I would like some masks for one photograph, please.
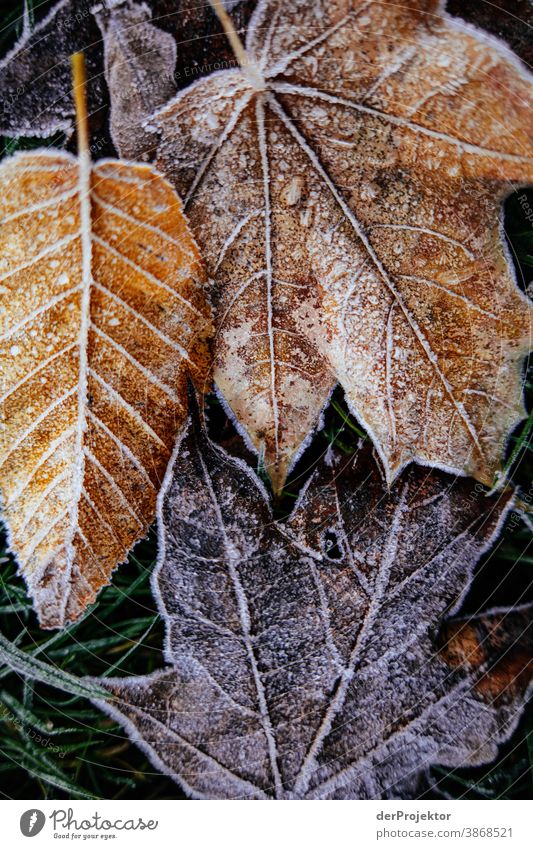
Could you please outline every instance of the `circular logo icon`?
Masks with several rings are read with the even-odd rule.
[[[43,828],[45,824],[46,818],[44,813],[37,809],[30,809],[23,813],[20,819],[20,829],[23,835],[27,837],[32,837],[38,834]]]

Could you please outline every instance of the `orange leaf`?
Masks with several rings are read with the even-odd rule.
[[[206,340],[211,326],[204,269],[183,215],[180,200],[170,185],[150,166],[107,160],[92,165],[83,149],[79,159],[59,151],[38,151],[14,156],[0,167],[1,220],[0,225],[0,281],[3,305],[0,339],[1,380],[0,403],[2,434],[0,449],[0,487],[10,546],[17,557],[43,627],[56,627],[78,617],[153,520],[156,498],[177,431],[187,412],[187,374],[202,382],[208,366]]]

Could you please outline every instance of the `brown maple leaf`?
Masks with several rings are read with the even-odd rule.
[[[521,362],[530,345],[531,307],[517,286],[502,234],[500,204],[515,182],[533,181],[533,119],[531,78],[506,47],[445,14],[436,0],[396,4],[364,0],[324,2],[260,0],[247,30],[246,53],[232,39],[244,67],[215,73],[181,92],[150,121],[159,138],[156,163],[183,195],[190,222],[219,288],[215,381],[258,452],[263,452],[275,488],[279,490],[308,433],[315,427],[336,379],[342,384],[350,408],[372,436],[390,482],[411,459],[492,482],[508,433],[524,414],[521,393]]]
[[[443,614],[457,610],[469,586],[473,566],[495,536],[511,504],[509,492],[487,498],[478,483],[411,466],[391,490],[386,489],[368,445],[355,458],[331,454],[310,479],[288,521],[275,523],[263,488],[248,467],[206,439],[195,418],[181,436],[159,500],[159,561],[152,583],[166,627],[165,656],[170,666],[149,676],[97,680],[116,700],[98,704],[124,725],[132,740],[145,749],[153,764],[176,780],[192,796],[212,798],[378,798],[401,795],[405,786],[433,764],[456,766],[489,762],[516,725],[529,688],[532,645],[531,611],[499,611],[487,619],[450,622],[437,637]]]
[[[80,159],[55,149],[15,155],[0,166],[0,280],[2,299],[2,325],[0,335],[0,489],[10,548],[16,555],[43,627],[60,626],[79,615],[153,520],[156,497],[177,432],[187,413],[187,374],[201,383],[209,365],[206,340],[211,326],[205,272],[175,191],[153,168],[140,164],[106,160],[90,164],[82,105],[80,101]]]

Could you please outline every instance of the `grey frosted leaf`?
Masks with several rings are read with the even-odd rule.
[[[98,28],[90,10],[92,3],[87,0],[61,0],[32,32],[27,30],[19,41],[0,63],[0,133],[9,136],[49,136],[60,130],[69,135],[73,132],[74,106],[71,91],[70,55],[76,51],[83,51],[86,57],[88,86],[88,105],[93,117],[101,108],[105,100],[104,80],[101,74],[102,60],[101,40]]]
[[[99,681],[116,699],[101,706],[117,719],[158,768],[174,778],[190,795],[206,798],[381,798],[398,795],[407,780],[437,763],[458,766],[490,760],[518,719],[530,678],[524,670],[531,651],[519,629],[507,630],[507,611],[495,614],[504,624],[491,628],[484,653],[476,650],[483,640],[461,639],[461,627],[449,623],[449,635],[437,636],[444,614],[457,610],[469,585],[473,566],[497,533],[511,502],[508,492],[489,499],[473,482],[411,467],[391,491],[385,488],[371,453],[365,449],[354,460],[331,456],[312,477],[287,522],[274,522],[265,492],[247,467],[210,442],[194,421],[181,435],[159,502],[159,561],[153,585],[166,626],[165,658],[170,666],[147,677],[104,679]]]
[[[176,43],[174,38],[150,23],[152,13],[146,4],[120,0],[99,5],[93,9],[104,43],[105,76],[110,96],[110,130],[114,146],[121,157],[133,160],[148,159],[153,143],[153,137],[146,134],[142,128],[142,123],[158,107],[164,104],[175,92]]]
[[[123,158],[150,159],[154,151],[154,135],[144,129],[143,124],[150,116],[174,96],[177,90],[218,68],[233,67],[236,63],[220,24],[209,3],[199,4],[184,0],[152,0],[151,4],[133,2],[129,0],[108,0],[94,10],[104,41],[105,74],[110,100],[110,128],[114,146]],[[226,8],[232,11],[236,24],[241,30],[246,26],[254,3],[249,0],[225,3]]]

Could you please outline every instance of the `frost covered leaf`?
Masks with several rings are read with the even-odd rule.
[[[105,74],[110,96],[110,127],[113,143],[120,156],[127,159],[147,159],[153,140],[143,132],[142,123],[153,111],[172,97],[176,90],[174,76],[176,61],[176,43],[173,37],[150,23],[151,13],[147,4],[120,0],[93,9],[104,40]]]
[[[148,165],[103,160],[92,166],[86,154],[79,159],[59,151],[38,151],[9,158],[0,168],[0,281],[2,300],[0,335],[0,488],[10,545],[17,557],[43,627],[60,626],[79,615],[153,520],[156,497],[177,431],[186,414],[188,372],[200,382],[207,367],[206,337],[209,327],[205,272],[183,215],[180,200],[166,180]]]
[[[118,719],[157,767],[174,778],[190,795],[213,798],[378,798],[395,794],[402,783],[432,764],[476,764],[492,759],[518,719],[529,679],[523,668],[531,649],[515,628],[511,647],[505,612],[498,613],[502,628],[492,627],[488,643],[467,639],[469,624],[436,641],[443,614],[458,607],[469,585],[472,567],[496,534],[509,506],[509,494],[487,498],[478,484],[411,467],[392,490],[387,490],[369,450],[354,458],[332,458],[314,474],[287,523],[274,522],[264,492],[246,466],[209,442],[194,422],[182,436],[159,500],[160,561],[153,582],[167,630],[165,654],[169,667],[150,676],[99,680],[117,699],[101,707]]]
[[[500,204],[515,182],[533,181],[533,119],[531,79],[506,47],[444,14],[436,0],[401,3],[260,0],[249,25],[246,46],[250,62],[242,69],[216,73],[184,90],[149,123],[159,137],[157,164],[186,198],[186,209],[219,291],[218,327],[215,380],[258,451],[263,451],[276,490],[280,488],[297,451],[317,420],[336,379],[343,385],[350,409],[371,433],[390,481],[413,459],[492,481],[508,432],[523,415],[520,363],[530,344],[531,308],[515,283],[500,231]]]
[[[480,678],[475,688],[478,692],[495,700],[510,695],[515,697],[519,695],[521,690],[528,687],[532,671],[532,647],[533,627],[530,604],[513,610],[488,613],[466,618],[457,617],[448,621],[442,629],[441,636],[442,643],[441,655],[449,666],[454,667],[468,666],[472,668],[480,668],[490,660],[490,671]]]
[[[90,0],[61,0],[33,30],[25,32],[17,44],[0,63],[0,133],[10,136],[49,136],[60,130],[70,135],[74,128],[74,111],[71,92],[70,55],[79,50],[85,53],[87,62],[89,112],[96,113],[105,101],[104,81],[101,72],[103,58],[100,32],[90,11]]]

